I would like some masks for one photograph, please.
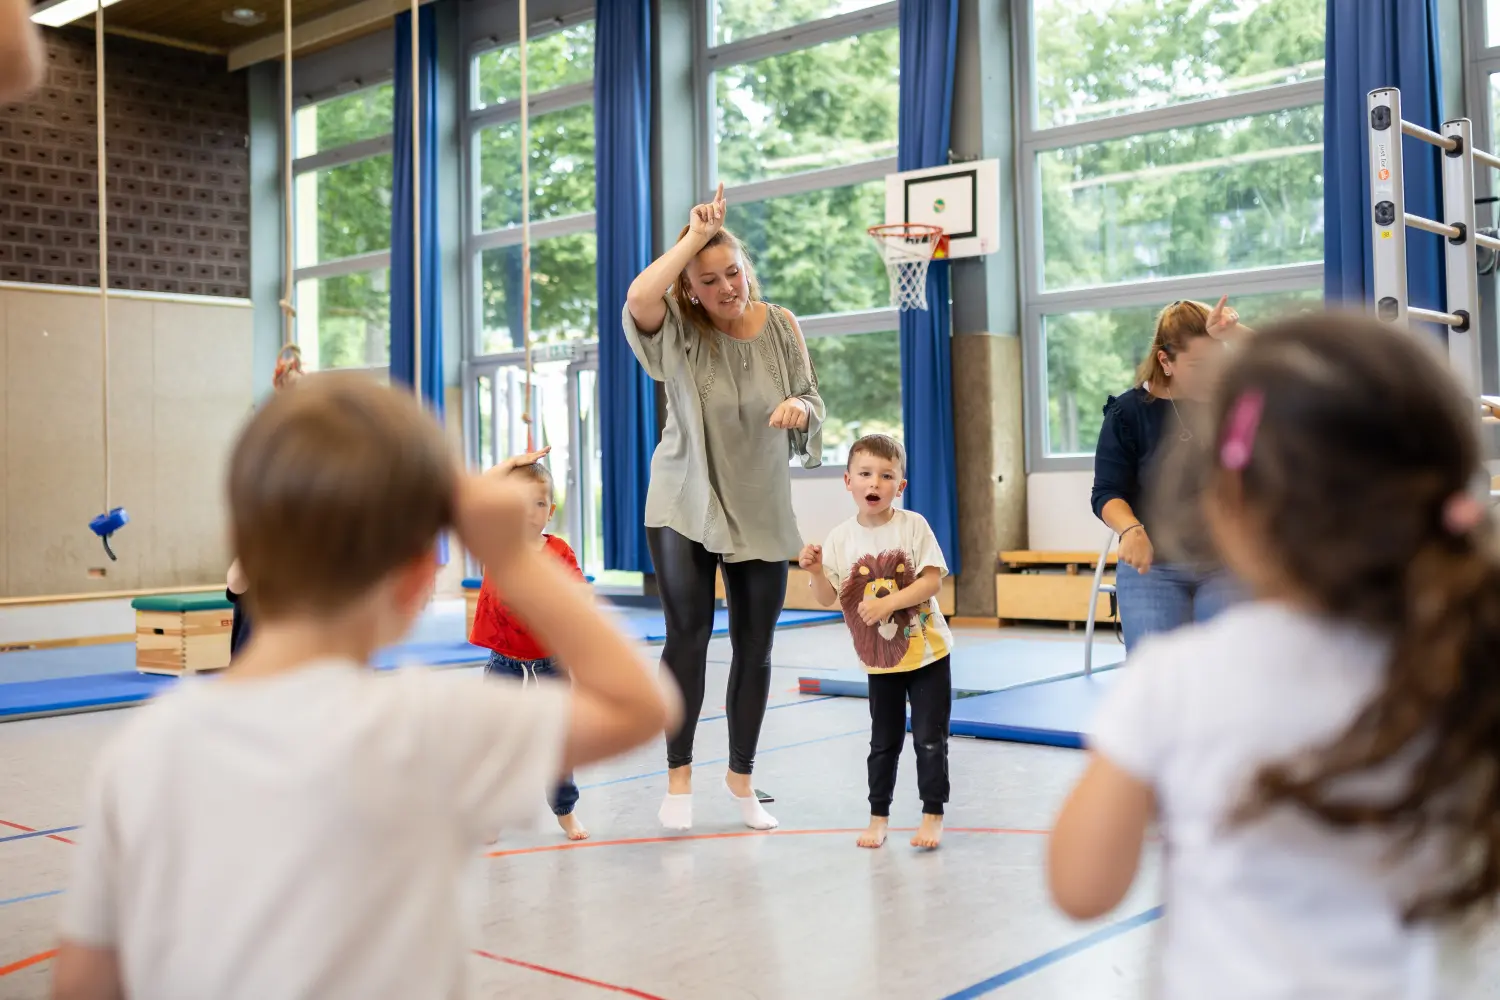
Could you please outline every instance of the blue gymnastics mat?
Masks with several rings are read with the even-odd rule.
[[[0,721],[126,706],[142,701],[175,683],[175,677],[143,674],[134,670],[134,643],[120,644],[0,654]],[[490,652],[455,636],[463,635],[463,617],[461,613],[428,614],[417,624],[407,642],[377,652],[371,664],[378,670],[387,670],[402,666],[454,667],[483,665]],[[610,606],[621,629],[641,643],[657,643],[665,640],[665,620],[660,611]],[[797,627],[841,620],[838,613],[785,611],[778,622],[778,628]],[[713,635],[727,635],[727,611],[716,612]]]
[[[951,660],[954,696],[966,697],[1082,674],[1083,648],[1082,643],[1044,640],[1003,639],[975,644],[957,644]],[[841,670],[799,677],[799,694],[868,698],[868,675],[862,670]],[[1124,660],[1124,647],[1111,641],[1094,643],[1094,665],[1096,670],[1105,670],[1117,665]]]
[[[1118,675],[1118,671],[1110,670],[1088,676],[1072,676],[954,701],[950,730],[952,734],[986,739],[1078,749],[1083,747],[1084,736],[1103,697]]]

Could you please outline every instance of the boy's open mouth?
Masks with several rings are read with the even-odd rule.
[[[867,503],[874,504],[878,504],[882,498],[876,493],[868,493],[865,497]]]

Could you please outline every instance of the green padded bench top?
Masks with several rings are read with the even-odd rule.
[[[139,611],[178,613],[231,609],[234,605],[225,597],[224,590],[213,592],[138,597],[132,600],[132,609]]]

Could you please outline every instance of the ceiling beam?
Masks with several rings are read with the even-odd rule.
[[[107,34],[210,55],[223,56],[229,54],[227,49],[188,40],[165,36],[154,33],[106,24],[105,30]]]
[[[293,27],[293,54],[310,48],[324,46],[361,34],[372,26],[382,24],[397,14],[411,9],[408,0],[362,0],[350,6]],[[228,55],[228,69],[236,71],[261,62],[280,58],[285,50],[282,32],[278,31],[230,49]],[[419,0],[424,4],[432,0]]]

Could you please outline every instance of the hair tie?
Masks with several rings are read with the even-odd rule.
[[[1236,471],[1243,470],[1249,463],[1264,406],[1264,393],[1259,390],[1246,390],[1233,404],[1226,422],[1226,430],[1221,444],[1220,461],[1224,468]]]
[[[1484,519],[1485,513],[1484,506],[1469,492],[1459,492],[1450,496],[1443,504],[1442,517],[1444,527],[1451,535],[1458,536],[1466,534],[1478,527]]]

